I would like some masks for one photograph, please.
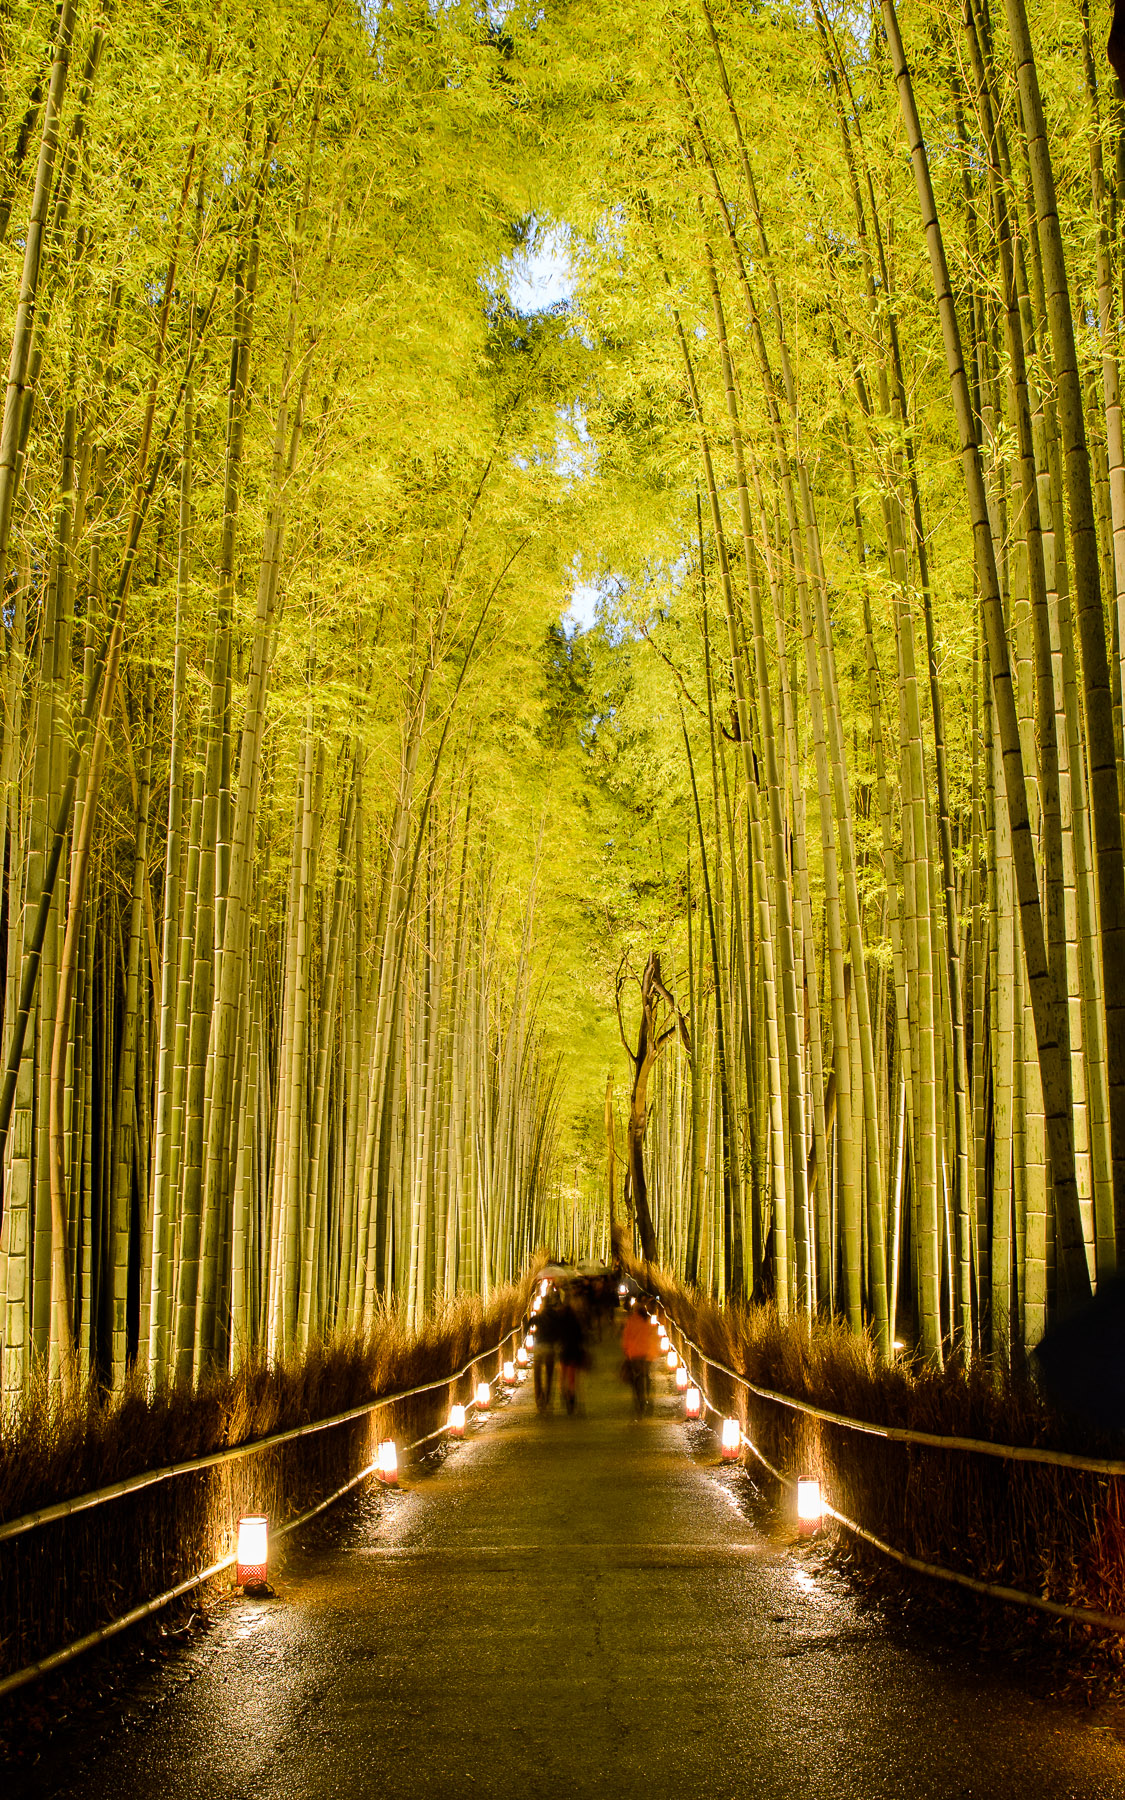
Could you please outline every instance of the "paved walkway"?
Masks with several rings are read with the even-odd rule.
[[[962,1669],[885,1629],[810,1552],[763,1535],[739,1505],[739,1482],[692,1458],[672,1395],[636,1426],[610,1349],[587,1386],[584,1417],[538,1419],[527,1389],[406,1493],[360,1499],[305,1529],[269,1603],[232,1602],[194,1656],[196,1677],[158,1705],[159,1694],[137,1703],[134,1726],[84,1746],[66,1768],[43,1763],[33,1791],[99,1800],[352,1800],[377,1795],[388,1800],[551,1800],[594,1795],[656,1800],[1002,1800],[1125,1799],[1125,1751],[1114,1733],[1022,1693],[1003,1670]]]

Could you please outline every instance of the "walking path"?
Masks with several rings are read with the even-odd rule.
[[[377,1794],[387,1800],[562,1800],[591,1795],[662,1800],[951,1800],[955,1797],[1125,1800],[1125,1750],[1114,1732],[1021,1692],[1001,1666],[984,1676],[889,1630],[806,1550],[762,1533],[739,1505],[744,1482],[692,1458],[674,1397],[662,1394],[652,1418],[635,1425],[608,1341],[579,1417],[537,1418],[527,1387],[429,1476],[408,1476],[408,1491],[345,1504],[302,1533],[269,1603],[232,1602],[196,1654],[196,1677],[165,1700],[138,1701],[134,1726],[41,1765],[32,1792],[105,1800],[358,1800]]]

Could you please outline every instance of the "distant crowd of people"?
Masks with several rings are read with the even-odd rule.
[[[622,1376],[632,1388],[634,1415],[642,1418],[650,1404],[650,1367],[662,1356],[657,1319],[635,1295],[629,1296],[617,1270],[608,1267],[594,1272],[566,1272],[562,1278],[546,1277],[536,1299],[532,1330],[535,1345],[532,1355],[535,1402],[541,1414],[551,1410],[557,1366],[559,1390],[565,1412],[572,1415],[577,1409],[580,1373],[592,1365],[591,1340],[602,1341],[607,1322],[612,1326],[620,1299],[626,1300],[622,1338]]]

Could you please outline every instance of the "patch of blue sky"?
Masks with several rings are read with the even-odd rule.
[[[601,590],[596,583],[576,581],[571,593],[569,605],[562,619],[563,628],[570,635],[590,630],[596,624],[598,607],[603,597]]]
[[[536,224],[526,245],[504,259],[503,273],[511,303],[520,313],[527,314],[544,311],[561,303],[571,304],[577,284],[566,226],[542,226]]]
[[[593,580],[583,578],[581,556],[576,556],[570,566],[571,590],[569,603],[561,618],[562,627],[570,637],[600,625],[612,642],[620,642],[623,636],[632,634],[629,625],[623,621],[616,604],[627,591],[630,583],[620,574],[603,575]]]

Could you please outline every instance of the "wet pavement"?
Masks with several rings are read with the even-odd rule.
[[[754,1520],[744,1476],[719,1470],[694,1427],[695,1454],[666,1381],[651,1418],[634,1424],[608,1341],[578,1417],[538,1418],[526,1387],[431,1472],[408,1472],[403,1491],[349,1501],[297,1534],[271,1601],[230,1600],[190,1659],[190,1679],[123,1696],[126,1719],[46,1752],[20,1793],[99,1800],[350,1800],[361,1797],[518,1800],[605,1795],[662,1800],[955,1800],[1125,1798],[1125,1751],[1114,1729],[1023,1690],[1007,1670],[943,1657],[884,1623],[814,1549]]]

